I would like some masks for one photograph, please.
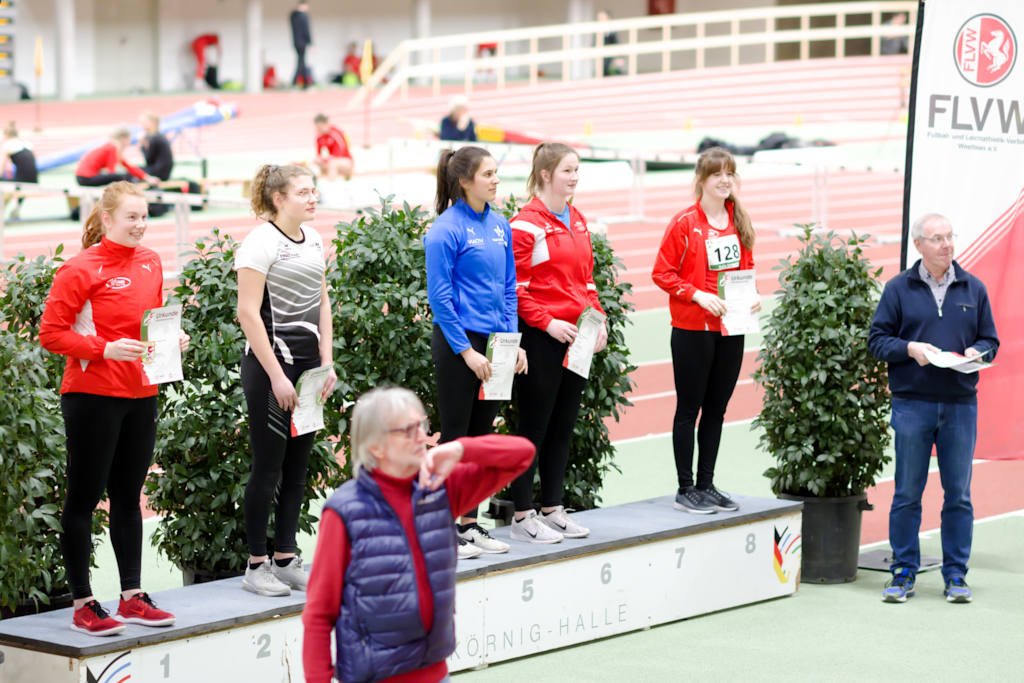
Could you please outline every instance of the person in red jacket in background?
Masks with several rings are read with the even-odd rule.
[[[519,326],[531,371],[517,379],[519,422],[518,434],[529,438],[537,448],[537,462],[510,486],[515,510],[510,537],[534,543],[558,543],[564,538],[586,537],[590,531],[571,520],[563,508],[562,495],[571,438],[587,380],[562,365],[569,345],[579,332],[575,323],[588,306],[604,314],[593,278],[593,255],[589,230],[582,214],[570,202],[578,182],[579,157],[575,150],[565,144],[545,142],[536,147],[527,186],[532,198],[511,221],[516,268]],[[541,493],[541,513],[538,517],[533,507],[533,480],[536,467],[540,469]],[[607,329],[602,326],[594,351],[599,353],[607,344]]]
[[[67,491],[63,508],[61,544],[74,606],[71,629],[101,637],[123,631],[125,622],[161,627],[174,623],[174,615],[157,608],[147,594],[141,591],[142,517],[138,501],[152,459],[157,417],[157,385],[146,385],[140,359],[147,345],[139,339],[144,311],[163,306],[163,272],[158,255],[140,244],[146,230],[147,204],[140,188],[124,181],[109,186],[86,220],[82,251],[62,265],[55,276],[41,321],[39,339],[44,349],[68,357],[60,391],[67,443]],[[90,585],[92,513],[106,489],[109,499],[110,535],[120,574],[121,598],[115,621],[93,597]],[[183,351],[188,347],[189,337],[182,332],[179,343]]]
[[[303,615],[303,666],[307,683],[330,683],[332,675],[339,680],[432,683],[450,680],[445,659],[454,649],[454,600],[456,553],[455,517],[499,490],[529,465],[535,453],[532,444],[521,437],[502,435],[464,437],[427,449],[428,427],[422,403],[408,388],[376,388],[359,398],[353,412],[351,426],[352,478],[339,488],[324,507]],[[331,631],[335,630],[337,663],[331,663]],[[376,580],[380,566],[389,567],[386,585]],[[399,593],[413,593],[414,599],[401,599]],[[351,637],[354,630],[364,635],[363,640]]]
[[[665,231],[652,273],[653,282],[668,293],[672,327],[671,346],[677,403],[673,424],[673,447],[679,487],[675,499],[675,508],[698,514],[738,510],[738,506],[727,494],[714,487],[713,478],[726,408],[737,382],[743,358],[744,335],[722,336],[720,318],[726,311],[726,303],[717,296],[719,272],[753,269],[754,230],[749,217],[736,198],[736,164],[731,154],[719,146],[702,152],[695,169],[696,203],[673,217]],[[696,439],[699,449],[696,484],[693,477],[694,428],[699,412],[701,417]],[[751,310],[758,312],[762,306],[758,301]]]
[[[314,124],[316,131],[316,156],[314,163],[320,174],[326,175],[329,180],[336,180],[340,175],[347,180],[351,178],[354,166],[354,161],[351,154],[347,137],[340,129],[330,124],[327,116],[319,112],[314,118]]]
[[[80,186],[102,186],[119,181],[143,181],[150,184],[158,184],[160,180],[124,160],[123,153],[131,141],[130,131],[125,128],[119,128],[114,130],[109,141],[87,152],[80,160],[75,170],[76,180]],[[120,165],[128,172],[124,173],[116,172]]]

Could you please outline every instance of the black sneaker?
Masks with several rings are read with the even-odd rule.
[[[699,493],[704,496],[706,502],[712,505],[715,510],[724,511],[737,511],[739,508],[738,504],[734,501],[725,493],[717,489],[713,485],[706,489],[698,489]]]
[[[675,499],[674,508],[680,510],[695,514],[714,514],[716,509],[695,486],[690,486],[676,494]]]

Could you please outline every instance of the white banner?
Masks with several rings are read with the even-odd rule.
[[[950,218],[956,237],[956,261],[981,279],[988,288],[1001,345],[994,369],[983,375],[979,383],[979,431],[976,458],[1024,458],[1024,402],[1016,388],[1024,378],[1024,347],[1017,341],[1024,338],[1024,308],[1017,303],[1024,286],[1024,89],[1024,60],[1020,59],[1021,40],[1024,36],[1024,2],[1020,0],[929,0],[921,5],[919,51],[914,67],[915,91],[912,125],[910,164],[906,180],[906,224],[926,213],[937,212]],[[919,257],[908,235],[904,235],[905,267],[914,263]]]

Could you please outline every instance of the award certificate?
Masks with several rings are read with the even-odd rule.
[[[718,273],[718,296],[725,302],[727,311],[721,318],[721,335],[726,336],[760,333],[758,314],[750,311],[759,299],[757,291],[754,270],[735,270]]]
[[[146,310],[143,314],[140,335],[140,340],[146,344],[146,349],[141,358],[145,385],[153,385],[177,381],[183,378],[181,359],[180,340],[182,307],[178,305]]]
[[[578,334],[567,350],[563,366],[583,377],[588,378],[594,353],[594,348],[601,329],[606,319],[605,315],[593,308],[588,306],[581,314],[577,322]]]
[[[491,364],[492,371],[491,378],[481,384],[478,396],[479,400],[510,400],[521,337],[521,333],[493,333],[489,335],[486,350],[486,355]]]

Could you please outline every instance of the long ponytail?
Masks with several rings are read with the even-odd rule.
[[[82,245],[84,249],[100,242],[105,233],[105,229],[102,222],[102,213],[112,214],[117,210],[126,196],[135,196],[145,199],[145,195],[142,189],[138,186],[126,181],[117,181],[107,186],[99,200],[93,207],[85,222],[82,237]]]
[[[472,182],[483,158],[491,156],[489,152],[483,148],[475,146],[465,146],[454,152],[449,149],[442,151],[437,168],[437,181],[435,205],[436,214],[439,215],[460,198],[464,198],[465,194],[459,182],[460,178]]]

